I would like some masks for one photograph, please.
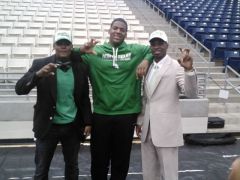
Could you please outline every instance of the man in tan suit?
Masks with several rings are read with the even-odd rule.
[[[165,32],[158,30],[151,33],[149,40],[152,52],[154,56],[154,61],[150,67],[146,76],[144,85],[143,109],[141,114],[139,115],[136,130],[137,135],[141,138],[142,143],[141,148],[142,154],[143,180],[178,180],[178,147],[183,145],[183,138],[179,100],[179,94],[183,93],[186,97],[197,98],[197,77],[192,65],[193,64],[192,59],[188,54],[190,50],[183,50],[181,59],[177,60],[173,59],[167,54],[168,44],[168,39]]]

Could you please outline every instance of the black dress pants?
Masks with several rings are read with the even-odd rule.
[[[71,124],[63,125],[52,125],[52,126],[47,135],[44,139],[37,139],[36,142],[36,146],[35,159],[36,169],[34,177],[34,180],[48,180],[48,173],[53,156],[58,143],[61,142],[63,155],[64,156],[65,166],[65,180],[78,180],[79,169],[78,166],[78,154],[80,146],[80,139],[78,135],[71,122]]]
[[[94,113],[93,117],[91,137],[91,158],[92,156],[91,165],[91,170],[92,180],[107,180],[108,172],[110,166],[111,175],[110,180],[125,180],[128,172],[130,157],[130,155],[132,144],[134,129],[137,117],[137,114],[117,115],[103,115]]]

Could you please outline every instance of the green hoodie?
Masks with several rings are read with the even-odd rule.
[[[115,115],[124,114],[139,113],[141,110],[141,80],[136,78],[136,69],[138,65],[143,59],[152,60],[153,58],[149,47],[147,46],[136,44],[127,44],[124,42],[116,48],[112,47],[111,44],[105,42],[103,45],[95,45],[94,50],[98,55],[86,54],[82,55],[83,60],[89,65],[90,71],[90,79],[92,87],[93,103],[93,112],[106,115]]]

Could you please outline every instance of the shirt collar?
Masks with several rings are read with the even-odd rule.
[[[156,61],[152,62],[154,63],[153,66],[154,67],[158,68],[162,66],[167,60],[168,55],[165,56],[165,57],[158,62],[154,62]]]

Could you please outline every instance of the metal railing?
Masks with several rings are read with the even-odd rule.
[[[231,86],[232,90],[233,88],[240,96],[240,85],[236,86],[231,82],[232,78],[229,77],[229,74],[234,74],[235,76],[235,78],[240,78],[240,74],[237,72],[232,68],[229,65],[225,66],[225,72],[224,70],[225,78],[224,87],[222,87],[215,81],[213,77],[212,78],[210,73],[211,55],[211,51],[200,42],[194,37],[190,34],[183,28],[173,20],[170,20],[170,25],[175,27],[176,28],[178,33],[184,33],[184,37],[186,38],[186,41],[188,41],[190,37],[190,39],[195,42],[196,47],[193,50],[199,55],[200,59],[207,63],[207,80],[206,82],[208,86],[208,81],[211,80],[221,89],[227,89],[227,85]],[[200,55],[198,51],[199,49],[203,50],[208,53],[208,58],[205,58]]]
[[[237,85],[235,85],[230,81],[233,79],[240,78],[240,74],[235,71],[231,66],[227,65],[225,67],[225,80],[224,89],[227,89],[227,85],[230,85],[240,96],[240,84],[236,86]],[[229,75],[230,73],[236,77],[231,77],[233,76],[229,77]]]

